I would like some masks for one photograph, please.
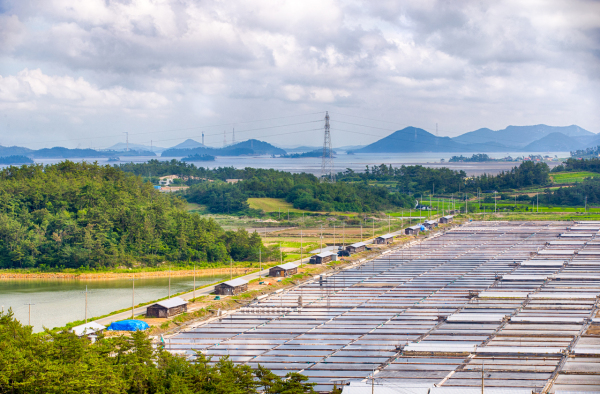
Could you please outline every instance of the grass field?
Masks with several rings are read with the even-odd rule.
[[[248,203],[250,208],[263,210],[265,212],[276,212],[281,211],[282,213],[287,211],[292,212],[300,213],[305,212],[311,212],[294,208],[292,204],[287,202],[283,199],[269,198],[248,198]]]
[[[586,172],[561,172],[557,173],[551,173],[550,176],[554,183],[559,184],[566,184],[582,182],[585,178],[592,177],[600,177],[600,173]]]

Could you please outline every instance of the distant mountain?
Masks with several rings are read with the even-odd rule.
[[[70,159],[71,158],[99,158],[119,156],[156,156],[154,152],[139,150],[131,150],[126,152],[122,152],[111,150],[105,150],[99,151],[91,149],[72,149],[61,147],[45,148],[37,150],[32,150],[27,148],[14,146],[12,147],[4,147],[0,146],[0,156],[24,156],[37,159],[46,158]]]
[[[161,156],[166,157],[175,157],[195,155],[231,156],[254,155],[285,155],[286,151],[280,148],[274,146],[266,142],[253,139],[249,140],[227,146],[222,148],[200,147],[189,149],[176,149],[172,148],[163,152]]]
[[[557,151],[570,151],[600,144],[600,136],[583,129],[576,125],[560,127],[541,125],[533,126],[509,126],[505,129],[496,131],[486,128],[479,129],[453,138],[445,137],[437,137],[421,128],[409,127],[397,131],[361,149],[353,150],[358,153],[432,152],[506,152],[512,150],[534,152]]]
[[[531,126],[509,126],[504,129],[495,131],[487,128],[480,129],[452,138],[453,141],[464,144],[488,144],[490,143],[503,145],[510,148],[522,148],[553,133],[560,133],[569,137],[592,137],[596,135],[575,125],[557,127],[540,124]]]
[[[363,148],[356,150],[357,153],[376,153],[415,152],[454,152],[465,151],[465,145],[454,141],[448,137],[437,137],[430,133],[422,129],[413,127],[406,127]]]
[[[301,146],[297,147],[289,148],[284,149],[289,153],[298,153],[311,152],[320,149],[322,149],[322,147],[308,146]]]
[[[526,147],[522,148],[522,151],[533,152],[558,151],[570,151],[580,149],[584,149],[588,147],[588,145],[581,142],[578,139],[571,137],[559,132],[555,132],[548,135],[527,145]]]
[[[132,150],[119,152],[110,150],[97,151],[92,149],[72,149],[61,147],[55,147],[51,148],[46,148],[34,151],[31,152],[28,156],[35,158],[55,158],[59,159],[82,158],[100,158],[120,156],[120,157],[127,156],[156,156],[155,152]]]
[[[187,139],[187,140],[168,149],[192,149],[196,148],[205,147],[203,144],[192,139]]]
[[[8,147],[0,146],[0,156],[4,157],[9,156],[29,156],[32,151],[33,153],[33,150],[24,147],[20,147],[14,146]]]
[[[129,151],[130,150],[145,151],[149,151],[159,153],[167,149],[167,148],[155,146],[150,146],[138,144],[132,144],[130,143],[128,147],[127,144],[120,142],[106,149],[119,152],[122,151],[126,151],[129,146]]]

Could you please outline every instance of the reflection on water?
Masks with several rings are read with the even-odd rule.
[[[56,280],[30,279],[28,280],[6,280],[0,281],[0,304],[6,310],[10,307],[21,322],[27,325],[28,319],[28,304],[31,303],[31,323],[36,331],[41,331],[44,326],[49,328],[62,326],[69,322],[84,319],[85,315],[85,290],[87,284],[88,292],[88,318],[102,315],[132,306],[132,281],[128,279],[94,280]],[[135,278],[135,304],[147,302],[168,296],[168,277],[162,278]],[[171,277],[171,294],[193,289],[193,277]],[[226,278],[222,276],[211,276],[209,277],[196,277],[196,287],[217,282]]]

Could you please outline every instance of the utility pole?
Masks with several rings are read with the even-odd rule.
[[[334,242],[333,243],[335,248],[336,242],[335,226],[335,224],[333,224],[333,240]]]
[[[345,248],[345,222],[343,222],[343,248]]]
[[[496,213],[497,207],[497,202],[496,198],[497,194],[497,191],[494,191],[494,205],[495,203],[494,213]]]
[[[169,265],[169,274],[168,291],[168,297],[170,300],[171,296],[171,265]]]
[[[88,320],[87,316],[88,310],[88,289],[86,284],[86,288],[84,292],[81,292],[85,294],[85,322],[87,325],[87,320]]]
[[[392,215],[388,214],[388,234],[391,233],[391,216]]]
[[[373,239],[375,239],[375,232],[374,228],[375,218],[373,218],[373,232],[372,230],[373,234]]]
[[[322,253],[323,245],[323,227],[321,224],[320,244],[320,253]]]
[[[232,258],[230,258],[230,280],[232,279],[233,271],[233,267]]]
[[[281,245],[281,241],[279,242],[280,250],[280,263],[283,264],[282,250]]]
[[[584,212],[587,212],[587,196],[585,196],[585,205]]]
[[[124,132],[122,133],[126,134],[126,151],[129,151],[128,142],[128,132]]]
[[[194,262],[193,269],[193,299],[197,298],[195,297],[196,281],[196,277],[195,264]]]
[[[29,309],[29,318],[28,325],[31,326],[31,306],[36,304],[31,303],[31,300],[30,302],[25,304],[26,305],[28,305]]]
[[[132,319],[134,318],[134,314],[135,298],[135,274],[132,274]]]
[[[262,260],[261,253],[262,247],[263,246],[259,245],[259,279],[262,279]]]
[[[536,203],[537,207],[536,210],[539,214],[539,195],[540,194],[536,193]],[[587,202],[587,198],[586,196],[586,200]]]
[[[301,267],[303,263],[303,244],[302,229],[301,231],[301,246],[300,250],[301,254],[301,265],[300,263]]]

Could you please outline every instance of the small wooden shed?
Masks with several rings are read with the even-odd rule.
[[[453,221],[453,216],[451,215],[446,215],[448,216],[444,216],[439,219],[439,223],[445,224],[450,223]]]
[[[374,243],[377,244],[387,244],[392,243],[394,239],[394,235],[388,234],[386,234],[375,238]]]
[[[147,306],[146,317],[167,318],[187,311],[187,306],[188,302],[178,297],[174,297],[169,299],[158,302],[148,307]]]
[[[248,283],[246,280],[239,278],[225,282],[221,283],[215,286],[215,294],[220,295],[236,295],[244,292],[248,290]]]
[[[332,252],[326,251],[312,256],[310,259],[309,263],[312,264],[324,264],[333,261],[337,261],[337,254]]]
[[[423,223],[423,226],[429,230],[433,229],[437,227],[438,227],[438,225],[437,221],[433,220],[428,220]]]
[[[407,227],[405,230],[405,234],[408,235],[418,235],[421,226],[419,225],[413,225],[415,226]]]
[[[346,247],[346,250],[351,253],[356,253],[364,251],[366,247],[366,244],[362,242],[357,242],[359,243],[355,243]]]
[[[269,269],[269,276],[274,277],[287,277],[298,273],[298,267],[296,264],[292,263],[287,263],[280,265],[276,266]]]

